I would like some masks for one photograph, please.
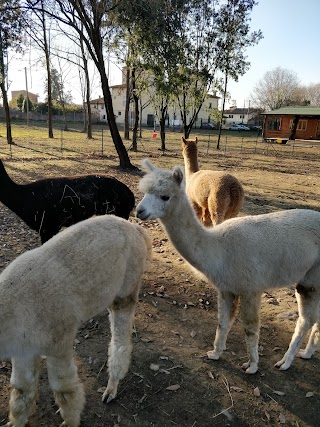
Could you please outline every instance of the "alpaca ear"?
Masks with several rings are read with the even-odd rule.
[[[186,140],[182,135],[182,141],[185,145],[186,144]]]
[[[146,158],[141,161],[141,163],[142,167],[145,172],[150,172],[156,170],[156,168],[149,159]]]
[[[195,139],[195,143],[197,144],[198,140],[197,136]]]
[[[181,182],[182,184],[183,178],[183,174],[182,169],[178,166],[176,166],[173,171],[173,177],[179,186],[180,186]]]

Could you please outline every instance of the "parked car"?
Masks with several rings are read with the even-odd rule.
[[[247,125],[245,126],[247,126],[251,129],[249,130],[256,131],[260,131],[262,130],[262,126],[249,124]]]
[[[202,123],[200,127],[203,129],[216,129],[216,126],[211,123]]]
[[[233,124],[230,128],[229,126],[229,130],[248,131],[250,131],[250,128],[247,126],[240,124]]]

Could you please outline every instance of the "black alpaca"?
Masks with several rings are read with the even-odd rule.
[[[59,232],[62,227],[66,227],[95,215],[112,214],[127,219],[135,204],[134,194],[127,186],[115,178],[104,175],[98,175],[76,176],[42,179],[26,184],[17,184],[8,175],[0,159],[0,201],[19,216],[29,227],[38,232],[43,243]]]

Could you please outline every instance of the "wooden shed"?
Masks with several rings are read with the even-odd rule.
[[[293,107],[285,107],[275,110],[263,113],[264,117],[263,130],[263,139],[266,141],[275,141],[283,144],[289,140],[299,139],[314,140],[320,140],[320,107],[301,106],[295,106]]]

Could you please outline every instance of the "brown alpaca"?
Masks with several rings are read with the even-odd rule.
[[[182,151],[184,159],[186,182],[186,191],[188,198],[194,209],[199,219],[206,226],[210,226],[220,224],[225,220],[237,216],[243,204],[244,198],[244,193],[243,188],[239,181],[234,176],[222,171],[199,170],[198,159],[197,138],[194,140],[182,138]]]

